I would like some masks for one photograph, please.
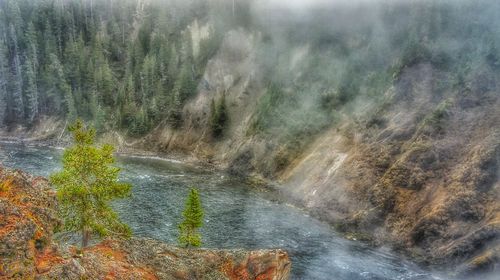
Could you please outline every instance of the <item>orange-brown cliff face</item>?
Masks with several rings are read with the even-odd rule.
[[[37,178],[21,172],[5,170],[0,168],[0,278],[11,279],[9,278],[30,279],[39,273],[39,266],[42,271],[54,262],[61,262],[60,258],[51,254],[52,246],[52,231],[61,223],[57,217],[55,208],[57,204],[54,193],[50,188],[46,180],[42,178]]]
[[[50,187],[46,179],[29,175],[20,171],[13,171],[0,168],[0,279],[177,279],[239,279],[281,280],[288,279],[291,265],[287,253],[281,250],[259,250],[255,251],[233,250],[193,250],[181,249],[155,240],[133,238],[129,240],[107,240],[85,249],[81,254],[73,247],[65,248],[52,240],[53,232],[61,223],[57,216],[57,202],[54,191]]]

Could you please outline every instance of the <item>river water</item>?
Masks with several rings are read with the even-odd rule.
[[[273,193],[252,187],[236,179],[222,173],[214,172],[173,160],[127,156],[120,156],[117,163],[122,169],[122,179],[133,184],[133,197],[116,202],[114,206],[123,221],[129,224],[136,236],[149,237],[175,244],[177,235],[177,225],[180,221],[184,202],[190,186],[195,186],[199,189],[205,213],[204,225],[201,231],[203,238],[203,247],[216,248],[283,248],[289,252],[292,262],[292,279],[356,280],[361,279],[442,279],[435,276],[385,249],[374,249],[361,243],[344,239],[329,226],[309,216],[303,211],[283,203],[276,199]],[[20,145],[16,143],[0,142],[0,163],[8,167],[21,169],[37,175],[47,176],[60,168],[61,150],[45,147]]]

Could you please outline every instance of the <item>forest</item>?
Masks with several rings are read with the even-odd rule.
[[[43,116],[53,116],[72,122],[78,117],[90,122],[100,131],[112,129],[122,131],[131,136],[142,136],[160,124],[177,128],[183,125],[182,109],[185,103],[208,84],[203,78],[207,62],[216,54],[227,30],[241,28],[260,35],[258,64],[269,94],[262,97],[248,134],[270,132],[292,138],[298,135],[315,134],[337,121],[343,108],[359,96],[380,102],[401,71],[421,62],[428,62],[449,74],[436,91],[444,91],[464,82],[468,74],[484,66],[477,63],[483,61],[494,69],[500,69],[499,38],[493,14],[477,14],[477,8],[486,5],[493,11],[499,6],[491,1],[480,1],[481,5],[469,4],[456,7],[450,2],[421,1],[410,3],[347,7],[347,13],[333,8],[321,10],[305,9],[301,13],[260,1],[176,1],[156,0],[152,1],[28,0],[4,0],[0,7],[0,97],[5,101],[0,106],[1,124],[10,127],[17,125],[31,127]],[[305,44],[313,54],[298,65],[291,65],[292,52]],[[354,13],[367,14],[353,23],[345,16]],[[206,27],[201,36],[192,30]],[[473,23],[463,29],[465,22]]]
[[[500,251],[500,0],[27,0],[0,0],[0,203],[11,203],[0,212],[8,223],[0,233],[0,244],[25,244],[26,250],[0,246],[0,276],[26,272],[56,280],[37,266],[56,254],[39,237],[45,234],[48,241],[58,228],[57,215],[44,215],[56,209],[50,188],[73,183],[84,202],[88,195],[80,191],[80,181],[97,180],[94,212],[81,203],[82,214],[122,219],[137,237],[211,248],[241,248],[253,251],[216,251],[216,256],[245,256],[230,264],[222,257],[215,270],[211,251],[194,255],[209,261],[192,266],[192,251],[144,240],[114,244],[121,251],[140,253],[144,262],[138,272],[122,271],[123,279],[156,279],[138,276],[156,272],[169,280],[171,275],[219,275],[209,279],[238,279],[241,266],[252,275],[275,270],[278,279],[330,279],[335,274],[340,279],[476,279],[498,278]],[[88,219],[78,227],[92,261],[71,257],[52,264],[54,276],[67,271],[60,267],[79,263],[88,269],[71,279],[95,279],[111,270],[124,259],[109,260],[104,268],[97,259],[113,251],[106,242],[93,245],[89,229],[103,234],[102,227]],[[73,122],[87,128],[96,148],[77,142],[73,153],[61,154],[72,142]],[[109,207],[101,203],[112,195],[101,190],[123,180],[134,185],[131,197],[125,185]],[[39,228],[37,215],[47,220],[42,230],[28,234],[16,213],[29,213],[22,218]],[[285,250],[265,250],[256,264],[251,261],[260,248],[281,248]],[[191,185],[200,191],[190,191],[185,213],[179,211]],[[61,167],[61,156],[64,172],[48,181],[43,179]],[[104,159],[113,167],[103,173],[102,164],[91,165]],[[12,256],[10,265],[2,265],[2,256]],[[171,255],[184,256],[180,262],[170,260]],[[129,232],[118,225],[113,231]],[[65,201],[71,206],[75,201],[72,196]],[[120,267],[135,268],[126,262]]]
[[[209,7],[205,1],[184,2],[174,7],[156,4],[147,5],[144,1],[23,1],[10,0],[1,2],[0,49],[1,97],[6,101],[2,123],[6,125],[21,124],[29,127],[36,123],[40,116],[56,116],[73,122],[77,117],[90,121],[101,131],[105,126],[124,130],[133,135],[142,135],[161,121],[166,121],[173,126],[178,126],[180,111],[184,102],[195,94],[207,61],[216,50],[221,39],[221,26],[214,26],[196,48],[192,47],[191,35],[187,29],[194,18],[207,19],[210,10],[217,8],[215,3]]]

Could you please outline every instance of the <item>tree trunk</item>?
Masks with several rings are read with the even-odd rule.
[[[88,245],[90,238],[90,232],[87,230],[83,229],[82,232],[82,249],[86,248]]]

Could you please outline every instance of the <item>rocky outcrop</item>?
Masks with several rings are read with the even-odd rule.
[[[93,279],[224,279],[258,279],[281,280],[288,279],[290,268],[290,262],[286,253],[280,250],[262,250],[258,251],[226,250],[180,249],[156,240],[131,238],[131,240],[108,240],[84,250],[80,256],[74,250],[70,250],[69,254],[75,257],[68,257],[51,267],[50,270],[38,276],[39,279],[80,279],[84,278]]]
[[[54,256],[43,257],[45,250],[49,250],[53,247],[52,240],[53,230],[59,226],[60,222],[56,214],[57,201],[54,193],[45,179],[31,176],[19,171],[6,170],[0,167],[0,279],[31,279],[53,262],[58,262],[61,258]]]
[[[255,251],[233,250],[182,249],[155,240],[133,238],[129,240],[107,240],[81,251],[71,246],[61,246],[52,240],[53,231],[61,224],[56,214],[57,202],[54,191],[50,187],[46,179],[29,175],[20,171],[7,170],[2,168],[0,172],[0,279],[151,279],[254,279],[283,280],[288,279],[291,266],[287,253],[281,250],[259,250]]]

